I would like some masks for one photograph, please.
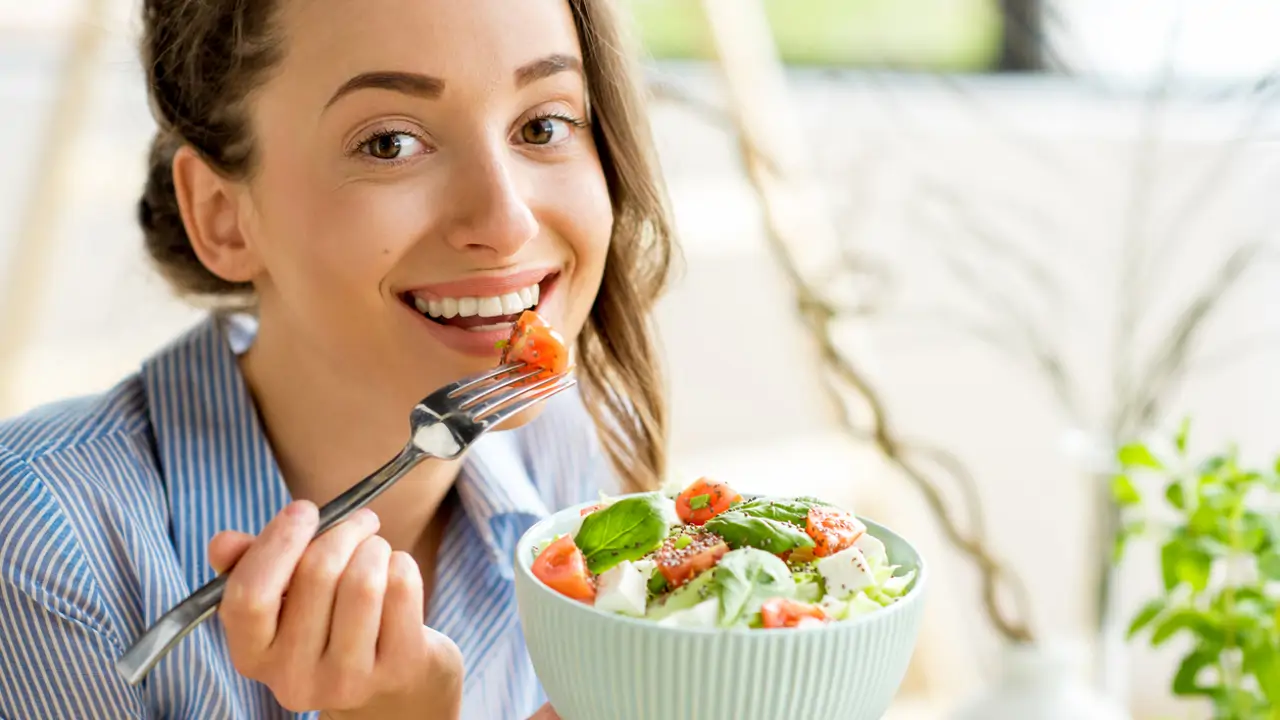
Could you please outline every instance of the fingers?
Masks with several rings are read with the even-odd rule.
[[[283,595],[295,568],[312,538],[319,522],[316,505],[306,501],[298,501],[291,504],[267,525],[257,540],[245,551],[229,576],[219,613],[227,630],[229,648],[233,661],[251,663],[269,646],[275,636]]]
[[[560,720],[560,718],[549,703],[539,709],[529,720]]]
[[[365,676],[374,670],[377,644],[382,618],[385,592],[387,588],[392,551],[390,545],[380,536],[374,535],[364,540],[356,551],[342,576],[337,591],[329,634],[329,642],[324,654],[324,662],[338,668],[340,674]]]
[[[235,531],[223,531],[214,536],[211,540],[208,549],[208,556],[210,564],[217,574],[221,574],[232,568],[245,552],[255,541],[255,536]]]
[[[381,630],[376,649],[379,666],[389,673],[396,673],[397,669],[386,665],[422,655],[424,620],[424,596],[422,580],[417,563],[408,553],[398,551],[391,554],[388,565],[388,578],[384,595],[380,622]]]
[[[272,644],[277,660],[295,667],[311,666],[324,652],[334,609],[336,590],[358,547],[379,529],[380,521],[371,510],[363,508],[310,543],[294,571],[279,623],[279,630]]]

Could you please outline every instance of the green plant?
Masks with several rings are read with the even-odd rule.
[[[1120,562],[1127,544],[1139,535],[1158,538],[1163,593],[1149,601],[1135,615],[1129,629],[1130,639],[1149,629],[1151,646],[1160,646],[1178,635],[1191,641],[1173,680],[1172,691],[1179,696],[1202,696],[1210,700],[1217,720],[1280,719],[1280,591],[1280,504],[1280,458],[1271,469],[1242,468],[1236,446],[1198,461],[1188,457],[1188,421],[1183,422],[1169,451],[1160,453],[1141,443],[1128,444],[1117,452],[1120,470],[1113,478],[1112,491],[1123,510],[1124,522],[1116,544],[1115,562]]]

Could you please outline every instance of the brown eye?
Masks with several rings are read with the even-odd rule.
[[[542,145],[548,144],[554,139],[556,118],[539,118],[530,121],[523,126],[522,131],[522,139],[529,144]]]
[[[361,147],[361,152],[381,161],[403,160],[410,156],[423,153],[426,149],[421,140],[412,134],[403,132],[387,132],[371,138],[363,143]]]
[[[371,141],[369,150],[370,154],[377,158],[386,160],[395,159],[399,154],[401,150],[401,143],[399,135],[383,135]]]

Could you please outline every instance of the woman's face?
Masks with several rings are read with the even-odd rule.
[[[249,107],[259,167],[248,186],[249,210],[240,218],[246,244],[256,258],[262,334],[275,333],[292,357],[356,391],[385,393],[404,409],[439,385],[496,363],[495,343],[507,335],[514,315],[532,305],[572,343],[583,326],[600,284],[613,221],[609,195],[587,120],[587,97],[578,38],[566,0],[285,0],[278,20],[284,37],[282,60],[268,81],[250,98]]]

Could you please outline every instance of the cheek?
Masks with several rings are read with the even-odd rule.
[[[545,220],[551,233],[566,242],[574,264],[570,301],[575,319],[584,319],[598,289],[613,229],[613,216],[611,199],[602,173],[598,167],[588,172],[579,172],[547,186],[556,188],[555,194],[547,196]]]
[[[381,301],[380,284],[418,236],[426,220],[426,207],[413,187],[353,183],[344,185],[325,184],[323,173],[309,171],[303,163],[281,163],[282,170],[264,174],[260,204],[264,221],[259,241],[268,275],[284,296],[304,298],[312,305],[353,309]]]

